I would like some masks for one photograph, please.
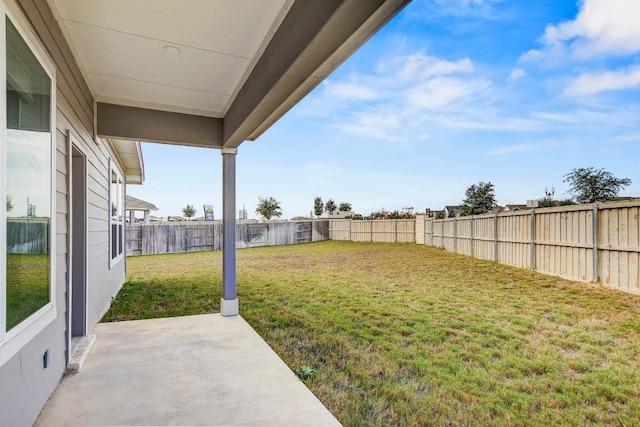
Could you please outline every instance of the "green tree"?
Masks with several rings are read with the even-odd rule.
[[[320,217],[324,211],[324,204],[321,198],[322,197],[316,197],[314,200],[314,211],[313,211],[316,216],[316,217]]]
[[[196,212],[196,210],[192,205],[188,204],[182,209],[182,211],[183,215],[190,220],[191,218],[195,216]]]
[[[575,204],[575,203],[572,199],[568,199],[558,200],[548,197],[545,197],[538,200],[538,208],[553,207],[571,205]]]
[[[341,202],[338,207],[338,211],[347,212],[351,211],[352,207],[351,203],[345,202]]]
[[[327,211],[330,215],[334,215],[333,214],[338,208],[336,204],[333,200],[334,199],[330,199],[326,202],[325,207],[325,211]]]
[[[375,211],[370,213],[369,218],[370,219],[374,220],[379,219],[385,219],[387,215],[383,208],[383,210],[381,211]]]
[[[12,199],[10,195],[7,195],[6,198],[6,211],[8,212],[12,210],[14,206],[13,207],[12,200]]]
[[[259,197],[259,201],[257,206],[255,212],[268,220],[274,218],[278,218],[282,216],[282,210],[279,202],[273,197],[263,198],[265,199]]]
[[[401,216],[398,210],[396,210],[389,213],[388,214],[386,218],[387,219],[400,219],[401,217]]]
[[[615,198],[622,189],[631,184],[631,179],[627,178],[617,178],[611,173],[602,169],[590,168],[576,168],[565,175],[564,181],[570,185],[570,192],[577,203],[581,204],[598,202],[611,200]]]
[[[434,216],[434,219],[438,220],[439,219],[445,219],[445,215],[444,211],[437,211]]]
[[[479,182],[468,187],[465,193],[465,198],[460,209],[460,215],[462,216],[482,214],[484,213],[491,212],[496,205],[494,190],[494,185],[490,182]]]

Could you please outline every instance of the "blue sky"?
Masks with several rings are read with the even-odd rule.
[[[577,167],[604,168],[617,176],[630,178],[633,183],[620,194],[640,197],[640,0],[415,0],[319,86],[256,141],[241,144],[237,159],[237,208],[245,205],[252,218],[259,197],[273,196],[282,203],[283,219],[310,214],[315,196],[350,203],[358,214],[413,206],[419,211],[460,203],[469,184],[492,181],[499,204],[518,203],[543,197],[545,188],[555,187],[555,198],[568,198],[564,175]],[[203,204],[213,204],[216,218],[222,215],[220,151],[143,143],[146,178],[144,186],[128,186],[129,194],[158,205],[158,216],[179,215],[186,204],[193,204],[201,217]]]

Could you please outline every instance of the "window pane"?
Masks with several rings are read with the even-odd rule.
[[[10,21],[6,19],[7,100],[6,164],[7,256],[6,311],[8,331],[49,302],[50,276],[50,250],[49,233],[51,217],[51,143],[50,102],[51,80]]]
[[[111,173],[110,201],[111,207],[111,259],[117,258],[118,253],[117,249],[118,247],[118,229],[117,225],[118,211],[118,198],[117,194],[118,186],[118,178],[116,172],[112,170]]]

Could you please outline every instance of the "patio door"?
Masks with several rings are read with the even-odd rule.
[[[69,282],[67,307],[68,337],[68,359],[78,338],[87,335],[87,166],[86,156],[73,141],[74,138],[70,137],[69,150],[71,154],[69,164],[69,253]]]

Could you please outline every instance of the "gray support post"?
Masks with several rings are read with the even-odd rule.
[[[533,271],[535,270],[535,209],[533,208],[531,209],[530,232],[530,270]]]
[[[475,217],[471,216],[470,221],[470,256],[473,257],[474,257],[474,237],[473,235],[474,231],[473,226],[474,222],[474,218]]]
[[[498,214],[496,213],[494,217],[494,261],[498,262],[498,248],[499,244],[498,227]]]
[[[223,222],[222,226],[223,230],[223,285],[222,296],[220,304],[220,311],[223,316],[234,316],[239,314],[239,306],[236,291],[236,176],[236,162],[237,148],[222,148],[223,190]]]
[[[593,250],[593,265],[592,282],[597,283],[599,280],[599,262],[598,258],[599,240],[599,207],[596,202],[593,207],[592,240]]]

